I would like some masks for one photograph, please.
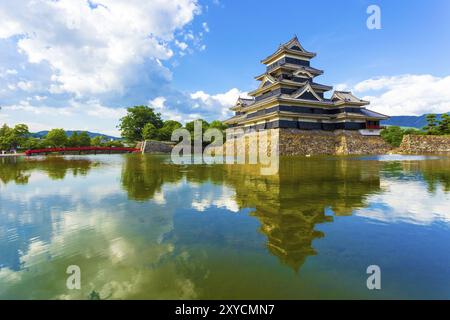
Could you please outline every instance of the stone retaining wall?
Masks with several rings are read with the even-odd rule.
[[[144,153],[169,153],[173,150],[174,143],[151,140],[146,140],[139,145],[139,149]]]
[[[392,148],[379,136],[363,136],[357,131],[348,131],[342,130],[333,132],[314,130],[284,129],[269,129],[269,138],[261,141],[263,145],[269,144],[268,150],[270,150],[271,137],[275,137],[278,142],[279,154],[283,156],[286,155],[290,156],[297,155],[346,155],[369,154],[384,154],[389,152]],[[249,140],[256,133],[247,133],[238,139],[235,150],[239,153],[243,151],[243,146],[242,141],[245,141],[245,149],[248,155],[249,145]],[[231,140],[226,142],[230,145]]]
[[[335,136],[334,132],[301,130],[297,129],[277,129],[280,133],[280,155],[332,155],[336,154],[336,145]]]
[[[400,146],[398,150],[402,153],[413,154],[433,153],[437,153],[450,152],[450,135],[443,136],[423,135],[405,135]]]
[[[332,132],[318,131],[304,131],[297,129],[280,129],[280,155],[347,155],[370,154],[384,154],[390,151],[391,147],[379,136],[363,136],[357,131],[349,131],[341,130]]]
[[[341,130],[332,132],[322,131],[291,129],[269,129],[267,138],[257,142],[265,147],[267,144],[268,156],[270,156],[272,137],[277,141],[280,155],[347,155],[370,154],[386,154],[393,150],[380,136],[364,136],[356,131],[349,131]],[[411,154],[434,153],[450,152],[450,136],[434,136],[412,135],[405,135],[401,145],[395,152]],[[170,153],[175,143],[148,140],[137,146],[145,153]],[[242,154],[244,147],[248,155],[250,141],[255,137],[255,133],[245,133],[235,144],[235,152]],[[230,146],[230,140],[225,144]]]
[[[343,131],[341,132],[337,132],[336,139],[336,154],[348,155],[369,154],[385,154],[392,150],[392,147],[380,136],[366,136],[362,135],[355,131]]]

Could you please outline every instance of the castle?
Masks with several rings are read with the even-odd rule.
[[[389,148],[379,136],[381,131],[380,121],[389,117],[365,108],[370,102],[359,98],[347,91],[334,91],[328,99],[324,93],[333,90],[331,86],[321,84],[315,81],[316,77],[322,75],[323,71],[312,67],[310,61],[317,55],[312,52],[306,51],[296,36],[288,42],[279,46],[275,52],[261,61],[266,67],[265,72],[254,78],[261,82],[257,89],[249,93],[250,98],[239,98],[236,103],[231,109],[236,115],[225,121],[229,128],[241,129],[245,133],[266,129],[279,136],[280,150],[280,155],[323,154],[342,154],[381,153]]]
[[[310,62],[317,54],[305,50],[299,42],[296,36],[288,42],[280,46],[277,51],[261,61],[266,67],[266,72],[254,78],[261,82],[257,89],[249,93],[250,99],[239,98],[235,106],[231,108],[236,114],[225,122],[229,127],[241,127],[245,129],[261,129],[294,128],[304,130],[322,130],[326,131],[343,130],[357,130],[364,135],[379,135],[380,129],[380,121],[388,118],[387,116],[377,113],[366,108],[369,102],[355,97],[351,92],[341,91],[334,91],[329,99],[323,95],[333,87],[314,82],[316,77],[324,72],[311,66]]]

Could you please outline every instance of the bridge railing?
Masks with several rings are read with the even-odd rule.
[[[93,151],[107,151],[114,152],[112,151],[129,152],[137,152],[141,151],[139,149],[124,147],[100,147],[90,146],[88,147],[73,147],[55,148],[33,149],[25,151],[25,155],[29,156],[35,154],[49,153],[68,152],[79,152],[86,151],[84,152]]]

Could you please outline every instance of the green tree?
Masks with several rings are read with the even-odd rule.
[[[413,128],[403,129],[404,135],[424,135],[425,133],[426,132],[416,129]]]
[[[227,125],[226,125],[222,122],[218,120],[215,120],[210,123],[209,128],[214,128],[220,130],[222,132],[224,139],[225,140],[226,140],[226,136],[225,132],[227,128]]]
[[[45,139],[42,139],[30,137],[25,142],[23,146],[24,149],[39,149],[46,148],[46,143]]]
[[[6,136],[10,129],[11,131],[11,128],[6,124],[2,124],[4,125],[0,128],[0,137]]]
[[[202,130],[205,131],[209,128],[209,123],[206,121],[202,119],[198,119],[193,121],[188,122],[185,124],[185,128],[190,132],[193,133],[194,131],[194,125],[196,121],[200,121],[202,126]]]
[[[29,130],[27,125],[23,124],[19,124],[15,126],[13,130],[15,135],[22,138],[26,138],[29,137]]]
[[[199,119],[192,121],[185,124],[185,128],[191,133],[192,142],[193,141],[196,139],[201,139],[201,137],[195,136],[195,134],[194,129],[195,129],[194,125],[197,121],[201,122],[201,130],[202,128],[201,136],[209,127],[209,123],[206,121],[202,119]]]
[[[0,129],[0,150],[9,150],[11,149],[9,141],[9,137],[11,134],[12,129],[8,126],[5,123]]]
[[[103,146],[104,144],[103,136],[96,136],[91,139],[91,145],[94,146]]]
[[[47,144],[51,147],[63,147],[67,146],[68,142],[68,139],[66,133],[63,129],[53,129],[51,130],[50,130],[45,139]]]
[[[10,139],[11,146],[14,150],[20,147],[23,148],[23,146],[26,142],[30,135],[30,133],[27,125],[23,124],[17,124],[12,131],[12,135]]]
[[[450,134],[450,114],[443,114],[441,119],[438,125],[438,129],[439,133],[444,135],[446,134]]]
[[[178,122],[173,120],[166,120],[168,121],[164,121],[163,127],[160,129],[159,130],[158,136],[159,140],[164,141],[170,141],[171,139],[172,133],[173,131],[182,127],[181,123]]]
[[[438,130],[438,123],[436,114],[429,114],[426,116],[427,124],[423,129],[430,135],[435,135],[439,133]]]
[[[151,123],[154,127],[158,129],[163,126],[163,121],[159,113],[155,113],[153,109],[147,106],[141,106],[137,106],[131,107],[127,109],[127,115],[120,119],[120,122],[118,126],[121,132],[122,137],[128,141],[132,142],[136,141],[143,140],[143,130],[146,124]]]
[[[149,122],[144,127],[142,131],[142,136],[143,140],[158,140],[159,136],[159,131],[155,126],[155,125]]]
[[[104,141],[104,145],[110,147],[124,147],[124,145],[122,141],[118,140],[113,140],[105,142]]]
[[[213,121],[209,124],[210,129],[211,128],[215,128],[221,130],[222,132],[226,130],[227,129],[227,125],[226,125],[220,121],[219,120],[215,120]]]
[[[403,138],[404,132],[404,130],[398,126],[388,126],[388,127],[382,130],[381,133],[381,137],[387,142],[391,145],[396,147],[400,146],[401,143]]]
[[[28,139],[30,135],[27,125],[23,124],[18,124],[14,128],[10,128],[5,123],[0,129],[0,149],[4,150],[8,150],[20,148],[24,148]]]
[[[80,141],[79,137],[78,132],[74,131],[70,137],[68,139],[68,146],[73,147],[79,147],[80,145]]]
[[[86,131],[84,131],[79,134],[79,145],[82,147],[90,146],[91,144],[91,139],[89,135]]]

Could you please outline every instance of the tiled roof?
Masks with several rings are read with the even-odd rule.
[[[369,117],[380,118],[386,119],[390,117],[387,116],[373,111],[363,108],[361,108],[361,112],[365,115]]]
[[[365,102],[364,100],[360,99],[355,96],[350,92],[346,91],[335,91],[333,95],[333,98],[336,98],[343,101],[350,102],[354,102],[358,103]]]
[[[300,54],[307,56],[311,58],[315,56],[316,54],[312,52],[307,51],[303,48],[298,40],[296,36],[284,44],[281,44],[275,52],[266,58],[261,61],[263,62],[273,57],[282,51],[285,50],[297,51]],[[298,49],[296,48],[291,49],[293,48],[291,47],[298,47]]]
[[[254,103],[255,101],[254,99],[250,98],[243,98],[239,97],[238,101],[242,103],[243,105],[248,106]]]

